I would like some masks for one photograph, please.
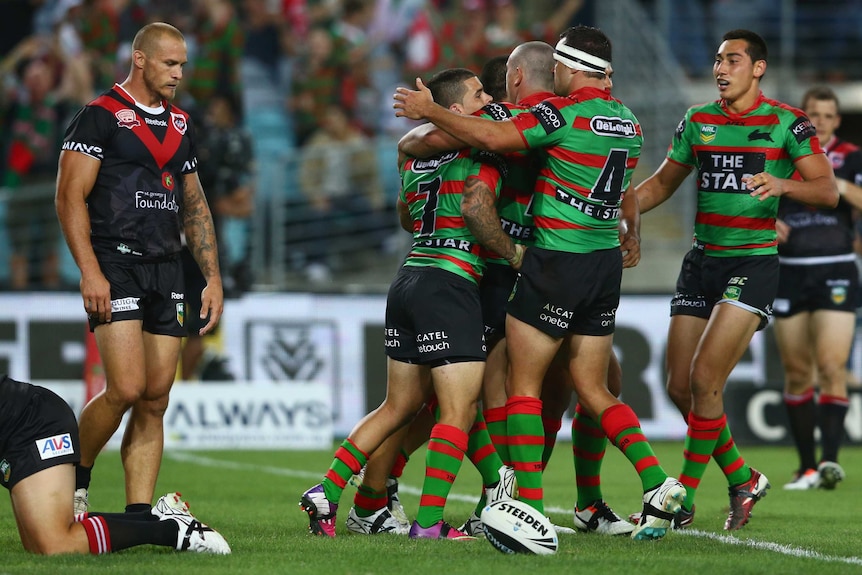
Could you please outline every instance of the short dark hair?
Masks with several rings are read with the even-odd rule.
[[[612,45],[610,40],[606,34],[601,30],[594,27],[583,25],[578,25],[569,28],[560,35],[561,39],[565,40],[565,44],[570,47],[580,50],[595,57],[600,58],[608,62],[612,62]],[[604,72],[585,72],[586,77],[602,79],[606,76]]]
[[[492,58],[486,62],[479,77],[485,92],[490,95],[495,102],[501,102],[507,100],[506,74],[508,57],[503,55]]]
[[[725,33],[721,39],[724,41],[741,39],[747,43],[746,52],[754,63],[759,60],[768,61],[768,51],[766,43],[760,35],[752,31],[744,29],[735,29]]]
[[[465,68],[453,68],[444,70],[432,76],[427,85],[435,102],[443,107],[447,108],[453,104],[462,102],[466,91],[466,87],[464,83],[468,78],[476,77],[475,72]]]
[[[802,99],[800,108],[804,110],[811,100],[822,101],[835,101],[836,109],[840,114],[840,104],[837,96],[833,90],[826,86],[815,86],[806,91]]]

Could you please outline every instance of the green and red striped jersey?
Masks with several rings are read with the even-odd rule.
[[[777,254],[775,223],[780,198],[773,197],[762,200],[752,197],[742,181],[743,177],[765,172],[779,178],[792,178],[795,160],[823,151],[810,121],[801,110],[765,97],[761,93],[753,106],[741,114],[732,114],[720,100],[690,108],[676,130],[667,155],[668,160],[697,169],[697,212],[694,227],[694,240],[709,256],[723,257]]]
[[[531,206],[536,179],[542,162],[542,157],[539,151],[522,150],[505,154],[507,174],[503,181],[497,205],[497,209],[503,230],[511,237],[514,242],[526,245],[532,245],[535,237]],[[475,115],[482,117],[502,121],[527,111],[531,105],[553,96],[553,93],[542,93],[515,104],[504,102],[495,102],[487,105]],[[486,252],[486,259],[490,262],[508,266],[507,260],[492,252]]]
[[[633,113],[606,90],[594,88],[582,88],[565,97],[551,97],[512,119],[529,149],[543,148],[545,159],[536,181],[532,209],[535,227],[535,245],[546,249],[574,253],[586,253],[620,246],[618,228],[621,201],[640,156],[643,139],[640,125]]]
[[[409,158],[401,165],[401,183],[400,200],[408,205],[413,224],[413,245],[405,261],[404,266],[425,266],[441,268],[477,283],[484,273],[485,261],[481,254],[481,247],[467,227],[461,213],[461,201],[465,180],[470,177],[477,177],[499,196],[505,164],[500,155],[467,148],[449,152],[423,159]]]

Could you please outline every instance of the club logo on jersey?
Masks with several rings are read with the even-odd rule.
[[[164,187],[170,191],[173,191],[175,183],[175,180],[172,174],[168,172],[164,172],[162,175],[162,183]]]
[[[492,102],[485,106],[482,111],[496,121],[501,121],[512,117],[512,114],[508,107],[499,103]]]
[[[845,155],[834,151],[826,154],[832,164],[833,170],[838,170],[844,166],[845,160]]]
[[[831,289],[831,299],[835,305],[839,305],[843,304],[847,298],[847,288],[843,286],[833,286]]]
[[[677,140],[681,139],[683,134],[686,127],[686,121],[684,117],[679,123],[676,129],[674,136]]]
[[[702,125],[700,132],[700,139],[703,143],[707,144],[712,142],[715,138],[717,134],[717,127],[713,125]]]
[[[11,464],[4,458],[0,463],[0,476],[2,476],[2,481],[7,484],[11,476]]]
[[[186,134],[187,126],[187,122],[185,117],[181,114],[171,112],[172,123],[175,129],[182,135]]]
[[[799,116],[791,126],[790,129],[796,139],[797,142],[800,143],[816,135],[816,130],[807,116]]]
[[[546,133],[550,134],[566,125],[566,121],[560,111],[553,105],[547,102],[541,102],[530,109],[530,111],[544,128]]]
[[[773,142],[770,132],[763,132],[758,129],[756,129],[748,135],[748,141],[764,140],[766,141]]]
[[[36,440],[36,447],[42,460],[44,460],[71,454],[75,453],[71,438],[70,433],[66,433]]]
[[[184,326],[184,321],[185,309],[184,304],[185,303],[181,302],[176,304],[176,318],[180,326]]]
[[[118,127],[123,127],[128,129],[132,129],[141,125],[134,110],[130,109],[121,109],[114,114],[118,121]]]
[[[590,127],[593,132],[600,136],[606,136],[632,138],[637,137],[637,131],[635,123],[631,120],[614,117],[594,116],[590,121]]]

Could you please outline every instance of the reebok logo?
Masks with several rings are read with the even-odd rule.
[[[758,129],[756,129],[748,135],[748,141],[765,140],[770,142],[774,142],[769,132],[762,132]]]
[[[163,127],[167,127],[167,122],[163,120],[161,120],[151,119],[147,117],[143,118],[145,119],[146,124],[150,125]]]

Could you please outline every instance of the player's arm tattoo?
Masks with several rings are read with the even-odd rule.
[[[516,256],[516,248],[512,240],[502,229],[500,219],[496,209],[496,194],[482,180],[470,176],[465,182],[461,202],[462,216],[469,230],[481,245],[510,261]]]
[[[220,277],[216,236],[212,216],[201,185],[196,173],[185,175],[183,179],[184,204],[183,213],[183,224],[188,246],[203,275],[208,281],[212,278]]]

